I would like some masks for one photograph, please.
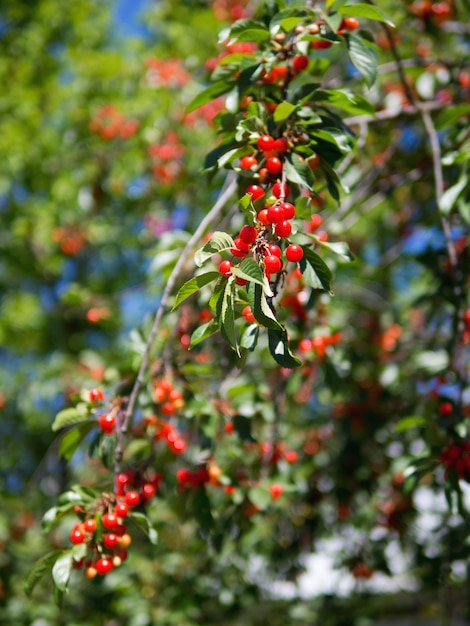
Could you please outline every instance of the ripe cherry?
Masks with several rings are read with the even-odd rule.
[[[257,218],[260,223],[264,225],[269,225],[270,223],[268,220],[268,209],[264,209],[260,210],[257,215]]]
[[[104,414],[99,417],[99,428],[106,434],[112,434],[115,428],[116,422],[116,417],[112,414]]]
[[[116,515],[112,513],[105,513],[102,517],[102,523],[105,528],[109,530],[114,530],[119,524],[118,519]]]
[[[323,221],[322,217],[317,214],[313,214],[310,221],[308,224],[308,229],[310,233],[314,232],[322,225]]]
[[[129,508],[128,505],[124,502],[118,502],[115,507],[114,511],[115,515],[119,518],[126,518],[129,512]]]
[[[145,483],[142,487],[142,495],[145,501],[147,501],[151,499],[155,496],[157,490],[155,485],[151,483]]]
[[[276,224],[283,221],[285,218],[285,214],[282,205],[277,204],[270,207],[267,211],[267,219],[270,224]]]
[[[246,190],[246,194],[251,194],[253,202],[262,197],[265,195],[264,189],[258,185],[254,184],[249,186]]]
[[[277,139],[276,139],[274,143],[274,149],[278,151],[280,153],[284,153],[289,151],[289,144],[286,138],[282,137]]]
[[[113,567],[111,558],[106,557],[102,557],[96,562],[95,566],[97,573],[101,575],[105,575],[112,571]]]
[[[77,528],[74,528],[71,532],[69,536],[71,543],[75,545],[83,543],[85,539],[85,533],[81,530]]]
[[[278,245],[274,244],[269,244],[266,250],[265,255],[267,256],[272,255],[276,256],[280,258],[282,254],[281,248]]]
[[[309,164],[310,169],[314,170],[319,167],[321,160],[319,155],[315,153],[307,160],[308,166]]]
[[[173,441],[169,442],[169,446],[172,451],[176,454],[180,454],[184,452],[186,449],[186,444],[184,440],[180,439],[176,439]]]
[[[230,421],[231,422],[227,422],[224,426],[224,430],[227,434],[231,434],[234,432],[235,428],[234,423]],[[251,309],[250,310],[251,312]]]
[[[278,500],[276,499],[280,498],[284,491],[283,486],[277,483],[273,483],[270,487],[270,493],[273,500]]]
[[[104,544],[107,548],[111,550],[117,547],[119,542],[119,538],[117,534],[113,533],[108,533],[104,535],[103,540]]]
[[[280,271],[282,267],[282,262],[280,258],[273,255],[269,255],[264,258],[264,263],[266,271],[270,273],[276,273]]]
[[[268,171],[271,175],[277,175],[281,173],[282,169],[282,163],[278,157],[274,156],[269,158],[268,158],[266,163],[266,167]]]
[[[233,267],[233,263],[229,260],[225,260],[220,263],[219,268],[219,273],[223,276],[227,278],[232,275],[231,268]]]
[[[125,501],[129,508],[137,507],[140,502],[140,496],[138,492],[134,491],[129,491],[125,496]]]
[[[439,414],[443,417],[449,417],[453,412],[453,406],[451,402],[444,402],[440,405],[439,410]]]
[[[309,64],[309,60],[308,56],[304,55],[298,55],[294,57],[292,62],[294,69],[298,72],[305,70],[308,66]]]
[[[258,162],[256,158],[252,155],[246,155],[240,159],[240,166],[241,168],[246,170],[250,170],[258,165]]]
[[[252,226],[246,225],[241,230],[239,236],[240,240],[246,244],[254,243],[258,236],[258,232],[256,228]]]
[[[284,238],[289,237],[292,231],[292,226],[291,222],[287,220],[284,220],[276,224],[275,228],[275,232],[279,237]]]
[[[284,211],[284,218],[287,220],[291,219],[295,217],[295,206],[289,202],[284,202],[280,205]]]
[[[290,191],[289,186],[285,183],[283,184],[279,182],[278,182],[273,185],[272,191],[273,195],[277,198],[285,198],[288,196]]]
[[[296,244],[291,244],[285,249],[285,254],[288,261],[292,262],[296,262],[300,261],[303,257],[304,253],[302,247]]]
[[[263,151],[263,152],[271,150],[274,148],[275,141],[272,136],[268,135],[261,135],[258,140],[257,143],[259,150]]]
[[[359,21],[354,17],[345,17],[342,21],[340,25],[340,30],[354,31],[355,30],[359,28]]]
[[[89,391],[89,396],[90,402],[94,403],[97,402],[101,401],[105,398],[104,397],[103,391],[99,388],[95,388]]]
[[[242,314],[245,320],[249,323],[253,323],[255,322],[255,318],[249,305],[245,306],[242,312]]]
[[[318,39],[320,40],[316,40],[312,41],[311,46],[315,49],[326,49],[332,46],[332,42],[328,40],[322,39]]]
[[[84,529],[87,533],[93,533],[96,531],[97,527],[97,523],[95,519],[93,518],[89,518],[84,521],[83,525]]]

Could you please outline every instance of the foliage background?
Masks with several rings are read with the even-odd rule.
[[[435,620],[468,619],[468,605],[460,589],[467,586],[468,537],[466,508],[457,503],[466,483],[445,481],[438,457],[451,441],[468,437],[468,371],[468,344],[454,311],[468,310],[468,293],[456,301],[436,199],[429,136],[417,111],[401,114],[406,97],[381,27],[373,25],[381,68],[376,85],[367,90],[351,66],[341,62],[327,80],[363,94],[386,116],[357,126],[358,144],[343,168],[344,182],[351,192],[337,207],[330,199],[320,210],[330,237],[347,239],[356,258],[355,264],[337,264],[334,298],[321,297],[314,328],[342,332],[343,340],[322,361],[310,352],[306,366],[288,379],[289,404],[282,406],[281,437],[301,454],[301,463],[282,469],[284,482],[292,487],[302,485],[300,499],[290,495],[247,520],[240,539],[218,552],[196,531],[191,506],[185,520],[173,488],[168,488],[152,513],[161,535],[156,547],[136,532],[130,561],[110,576],[91,584],[74,575],[72,589],[61,609],[52,602],[50,583],[44,579],[27,602],[22,588],[25,574],[35,560],[66,541],[70,527],[66,521],[45,537],[40,530],[40,517],[70,481],[90,481],[97,469],[78,454],[69,466],[58,459],[56,435],[49,430],[54,416],[77,390],[100,385],[126,392],[141,354],[143,336],[132,330],[154,311],[171,268],[189,236],[216,199],[221,177],[208,184],[199,171],[216,138],[212,121],[218,106],[186,116],[185,107],[207,79],[206,60],[218,56],[217,32],[226,24],[205,1],[149,3],[141,37],[124,37],[115,23],[115,3],[71,0],[63,12],[54,0],[5,0],[0,11],[0,76],[6,88],[0,97],[0,207],[0,309],[1,401],[0,622],[7,624],[131,624],[286,624],[363,624],[410,609],[406,597],[365,601],[378,579],[406,572],[405,584],[419,591],[412,609]],[[429,105],[440,140],[447,188],[464,180],[450,214],[451,236],[457,249],[459,276],[468,275],[468,118],[470,97],[468,11],[463,2],[453,4],[453,19],[443,24],[416,16],[416,3],[384,3],[380,6],[395,23],[397,42],[412,89]],[[272,580],[293,581],[302,570],[303,559],[325,537],[341,538],[336,561],[346,578],[361,563],[377,573],[371,579],[357,577],[351,598],[279,599]],[[204,383],[189,410],[197,414],[217,372],[229,371],[231,363],[213,352],[209,365],[185,353],[185,338],[194,326],[193,312],[169,315],[165,332],[178,331],[169,359],[189,378],[199,376]],[[267,361],[252,362],[227,398],[250,417],[260,410],[263,428],[271,423],[278,374]],[[111,118],[129,121],[128,136],[100,138],[96,122],[108,104]],[[418,456],[426,460],[418,480],[403,492],[403,473]],[[428,527],[417,514],[421,500],[431,494],[437,510]],[[443,400],[454,406],[450,420],[438,412]],[[454,507],[438,506],[445,490]],[[298,331],[312,337],[312,329],[299,323]],[[208,412],[208,432],[217,419]],[[403,554],[403,565],[395,566],[396,554]],[[168,152],[148,148],[171,145]]]

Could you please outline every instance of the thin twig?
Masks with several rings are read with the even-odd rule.
[[[234,173],[230,173],[227,178],[218,199],[210,211],[201,222],[196,230],[187,243],[172,271],[168,280],[155,316],[151,331],[147,340],[140,368],[129,398],[129,402],[123,422],[122,431],[126,432],[132,417],[139,392],[144,380],[145,373],[147,369],[151,350],[159,329],[162,317],[170,296],[183,266],[186,262],[192,251],[194,246],[201,237],[211,222],[216,217],[235,191],[237,185],[236,178]]]

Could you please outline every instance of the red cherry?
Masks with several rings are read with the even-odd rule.
[[[291,219],[295,217],[295,206],[289,202],[283,202],[281,205],[284,211],[284,218],[287,220]]]
[[[101,557],[95,564],[96,571],[101,575],[105,575],[112,571],[113,567],[112,561],[110,558],[106,557]]]
[[[109,530],[114,530],[119,524],[118,519],[116,515],[111,513],[107,513],[102,516],[101,520],[104,527]]]
[[[270,207],[267,211],[267,219],[270,224],[276,224],[283,221],[285,218],[285,214],[282,205],[277,204]]]
[[[252,155],[246,155],[240,159],[240,166],[242,169],[249,170],[258,165],[258,162],[256,158]]]
[[[165,415],[167,416],[172,415],[176,412],[176,407],[175,407],[173,402],[169,401],[168,402],[164,402],[160,408],[161,412]],[[232,263],[229,260],[228,263]],[[232,273],[230,272],[231,273],[227,275],[229,275]]]
[[[99,417],[99,428],[106,434],[111,434],[114,430],[116,423],[116,417],[112,414],[104,414]]]
[[[309,64],[309,60],[308,56],[304,55],[298,55],[296,56],[295,56],[292,62],[294,69],[298,72],[305,70],[308,66]]]
[[[245,306],[242,312],[242,314],[246,322],[250,323],[254,323],[255,322],[255,318],[252,311],[251,307],[248,305],[246,306]]]
[[[278,182],[273,185],[272,191],[273,195],[277,198],[281,198],[281,195],[284,199],[285,198],[289,195],[289,190],[290,192],[289,186],[285,183],[283,184],[279,182]]]
[[[289,236],[292,231],[292,224],[287,219],[276,224],[275,231],[276,235],[277,235],[282,238],[290,237]]]
[[[235,427],[233,422],[228,422],[224,425],[224,429],[227,434],[232,434],[234,431]]]
[[[137,507],[140,502],[140,496],[138,492],[134,491],[131,491],[125,494],[125,501],[129,508]]]
[[[268,209],[263,209],[258,212],[257,217],[258,221],[262,224],[265,225],[269,225],[270,223],[268,220]]]
[[[173,441],[169,442],[169,446],[172,451],[176,454],[182,454],[186,449],[186,444],[184,440],[180,439],[176,439]]]
[[[273,500],[277,500],[282,495],[284,491],[283,486],[277,483],[273,483],[270,487],[270,490],[271,496]]]
[[[89,391],[89,396],[90,402],[94,403],[100,401],[104,400],[104,395],[102,390],[99,388],[95,388]]]
[[[299,350],[303,352],[307,352],[311,351],[313,347],[311,339],[303,338],[299,343]]]
[[[259,150],[263,151],[263,152],[271,150],[274,148],[275,141],[272,136],[268,135],[261,135],[258,140],[257,143]]]
[[[231,268],[233,267],[233,263],[229,260],[225,260],[220,263],[219,268],[219,273],[223,276],[227,278],[232,275]]]
[[[282,262],[280,258],[276,256],[272,255],[269,255],[264,258],[264,262],[265,268],[269,273],[276,273],[280,271],[282,267]]]
[[[324,231],[319,231],[317,234],[319,241],[324,242],[328,241],[328,233],[327,233]]]
[[[340,30],[344,29],[348,31],[353,31],[359,28],[359,21],[354,17],[345,17],[342,21],[340,25]]]
[[[257,238],[258,232],[256,228],[252,226],[246,225],[241,230],[239,236],[242,242],[246,244],[250,244],[255,242]]]
[[[288,261],[292,262],[296,262],[300,261],[303,257],[304,253],[302,247],[296,244],[290,244],[286,249],[285,253]]]
[[[317,214],[313,214],[311,220],[308,225],[309,232],[312,233],[316,231],[322,224],[323,220],[321,216]]]
[[[85,520],[83,524],[84,528],[87,533],[93,533],[96,531],[97,527],[97,523],[95,519],[93,518],[89,518]]]
[[[271,175],[277,175],[281,173],[282,169],[282,163],[279,158],[273,156],[273,157],[268,158],[266,163],[266,167],[268,171]]]
[[[332,42],[328,40],[321,39],[319,40],[313,40],[311,44],[314,49],[326,49],[332,46]]]
[[[240,251],[246,253],[248,252],[250,248],[250,244],[248,244],[239,237],[234,240],[236,248]]]
[[[286,138],[282,137],[277,139],[276,139],[274,143],[274,149],[278,151],[280,153],[284,153],[289,151],[289,144]]]
[[[85,540],[85,535],[83,531],[77,528],[74,528],[71,532],[69,536],[71,543],[75,545],[83,543]]]
[[[120,486],[123,487],[128,486],[128,485],[133,483],[135,479],[135,475],[134,472],[128,471],[127,472],[123,472],[117,475],[116,479],[116,483]]]
[[[265,195],[264,189],[258,185],[254,184],[249,186],[246,190],[246,194],[251,194],[253,202],[262,197]]]
[[[103,540],[105,546],[109,549],[113,549],[117,547],[118,546],[119,538],[116,534],[112,533],[108,533],[104,535]]]
[[[280,258],[282,254],[281,248],[275,244],[269,244],[265,253],[266,256],[272,255]]]
[[[449,417],[453,412],[453,407],[452,403],[448,402],[444,402],[440,405],[439,410],[439,412],[442,417]]]
[[[114,512],[115,515],[119,518],[123,518],[127,517],[129,510],[129,509],[128,505],[124,502],[118,502],[115,507]]]
[[[154,484],[150,483],[145,483],[142,488],[142,494],[143,498],[147,501],[151,499],[155,496],[157,490]]]

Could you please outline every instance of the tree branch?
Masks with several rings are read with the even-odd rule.
[[[227,177],[218,199],[210,211],[201,222],[196,230],[187,243],[172,271],[168,280],[155,316],[151,331],[147,340],[145,350],[142,358],[142,362],[130,396],[128,405],[123,422],[122,431],[126,432],[135,409],[135,405],[142,385],[149,360],[151,350],[159,329],[162,317],[169,298],[184,264],[185,264],[195,245],[211,222],[216,217],[235,191],[237,185],[235,173],[230,173]]]

